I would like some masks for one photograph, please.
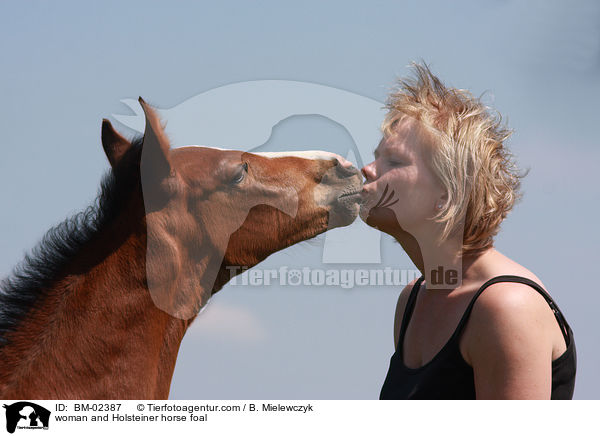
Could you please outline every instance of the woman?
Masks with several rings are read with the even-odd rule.
[[[465,91],[446,87],[425,66],[415,65],[416,78],[401,81],[399,89],[390,96],[387,107],[389,111],[383,124],[383,138],[375,152],[375,160],[362,169],[365,179],[361,216],[368,224],[394,236],[424,275],[404,288],[398,299],[394,329],[396,347],[381,393],[380,399],[571,399],[573,393],[576,368],[576,354],[573,332],[541,282],[531,271],[500,253],[493,247],[493,237],[517,198],[520,178],[503,143],[510,134],[482,103]]]

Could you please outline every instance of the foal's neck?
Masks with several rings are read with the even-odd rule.
[[[179,346],[190,321],[176,319],[156,308],[148,292],[145,269],[146,249],[145,230],[125,231],[115,224],[86,245],[43,300],[23,320],[16,331],[8,336],[10,343],[0,350],[0,398],[85,398],[90,399],[111,398],[167,398]]]

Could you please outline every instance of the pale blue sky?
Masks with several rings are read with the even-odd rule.
[[[424,59],[445,82],[481,94],[507,118],[515,133],[509,144],[521,165],[532,169],[523,184],[524,198],[505,223],[496,243],[501,251],[535,271],[557,301],[574,330],[579,354],[575,398],[599,398],[598,308],[600,304],[597,282],[599,234],[596,226],[600,200],[596,168],[600,160],[597,133],[600,86],[600,6],[595,1],[492,1],[448,2],[205,2],[80,2],[0,2],[0,46],[3,64],[0,73],[0,133],[3,157],[0,161],[0,276],[5,276],[49,227],[90,203],[108,166],[99,139],[101,118],[128,111],[119,100],[140,96],[166,109],[202,92],[230,83],[262,79],[296,80],[332,86],[383,102],[396,76],[405,75],[410,61]],[[393,348],[392,327],[395,301],[400,288],[308,289],[270,287],[264,289],[229,287],[218,293],[184,340],[173,383],[171,398],[377,398]],[[314,116],[282,121],[267,145],[273,149],[293,143],[314,146],[325,143],[343,149],[351,139],[341,127]],[[267,265],[319,265],[323,239],[268,258]],[[381,250],[385,264],[413,268],[396,244],[385,238]]]

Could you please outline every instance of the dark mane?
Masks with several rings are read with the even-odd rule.
[[[40,243],[17,265],[9,276],[0,282],[0,348],[8,342],[6,334],[17,329],[20,321],[24,319],[32,308],[47,295],[62,272],[77,255],[84,246],[117,217],[134,189],[139,186],[140,175],[139,166],[142,142],[142,138],[136,138],[116,169],[112,169],[105,174],[101,182],[100,192],[93,204],[49,230],[43,237]]]

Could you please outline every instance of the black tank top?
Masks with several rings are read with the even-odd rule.
[[[389,369],[380,394],[380,399],[476,399],[473,369],[463,358],[459,348],[459,339],[475,302],[484,289],[497,282],[516,282],[531,286],[544,297],[552,309],[564,335],[567,348],[565,352],[552,362],[552,382],[551,399],[572,399],[574,389],[576,369],[576,353],[573,333],[568,323],[552,298],[536,283],[529,279],[517,276],[503,275],[491,279],[482,285],[472,299],[451,338],[433,359],[419,368],[408,368],[403,363],[403,345],[405,333],[413,311],[420,286],[424,279],[422,276],[415,284],[407,302],[401,326],[396,350],[391,359]]]

